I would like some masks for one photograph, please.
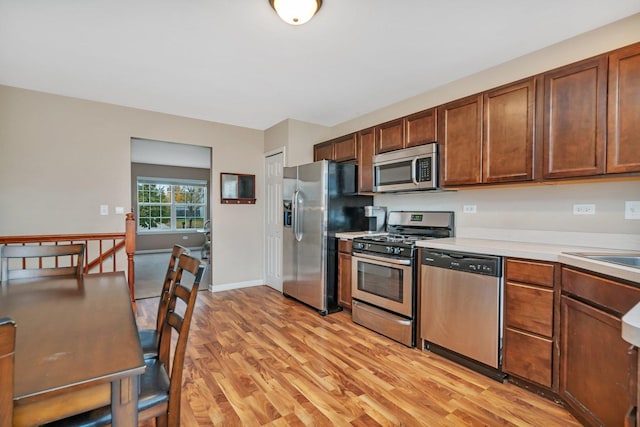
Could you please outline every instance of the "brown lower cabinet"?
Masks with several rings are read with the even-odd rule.
[[[345,309],[350,310],[352,309],[351,275],[352,274],[351,261],[352,263],[351,257],[352,241],[345,239],[338,239],[338,304]]]
[[[572,411],[586,426],[611,426],[636,425],[633,420],[637,391],[637,349],[621,338],[621,316],[640,300],[640,289],[608,278],[564,266],[562,272],[560,374],[560,395]]]
[[[503,371],[511,376],[557,392],[557,367],[558,358],[556,342],[557,338],[555,323],[554,302],[557,292],[556,272],[559,268],[557,264],[552,263],[508,258],[505,262],[505,319],[503,357]]]

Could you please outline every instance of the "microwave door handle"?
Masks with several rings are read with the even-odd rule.
[[[416,168],[418,157],[415,157],[411,162],[411,178],[413,183],[417,186],[419,185],[419,184],[416,177]]]

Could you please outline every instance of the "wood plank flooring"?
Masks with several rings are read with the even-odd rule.
[[[324,316],[266,286],[214,293],[200,292],[189,337],[182,393],[182,426],[449,426],[576,426],[580,425],[566,410],[552,402],[511,384],[497,382],[431,353],[408,348],[353,323],[347,311]],[[138,321],[141,328],[155,326],[157,298],[138,301]],[[152,426],[154,422],[145,422],[144,426]]]

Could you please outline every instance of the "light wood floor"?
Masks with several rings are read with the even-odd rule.
[[[471,425],[476,426],[514,425],[519,426],[578,426],[577,422],[566,410],[550,401],[510,384],[497,382],[431,353],[405,347],[353,323],[348,312],[341,312],[322,317],[313,310],[265,286],[216,293],[200,292],[189,339],[182,396],[182,426],[348,426],[404,425],[445,426]],[[157,298],[138,301],[139,327],[152,327],[155,321]],[[152,421],[143,424],[152,427]]]

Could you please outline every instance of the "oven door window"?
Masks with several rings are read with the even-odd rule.
[[[403,275],[404,271],[400,268],[396,268],[363,262],[358,262],[358,271],[357,286],[358,290],[372,294],[383,298],[401,303],[403,302],[403,284],[404,280]]]

